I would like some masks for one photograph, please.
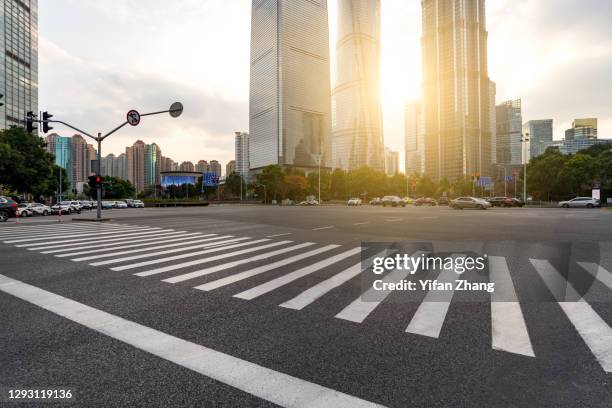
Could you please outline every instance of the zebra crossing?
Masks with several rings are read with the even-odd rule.
[[[124,271],[139,277],[156,279],[169,284],[186,284],[202,293],[240,286],[231,296],[247,301],[252,301],[310,276],[325,277],[277,305],[285,309],[301,311],[345,285],[354,285],[376,256],[382,256],[385,251],[372,254],[363,262],[360,258],[362,247],[311,242],[298,242],[283,234],[263,236],[237,236],[222,228],[201,232],[163,227],[123,224],[70,223],[53,225],[22,225],[0,229],[0,242],[18,248],[97,267],[106,267],[114,271]],[[533,358],[537,355],[517,292],[517,286],[507,259],[502,256],[489,256],[489,280],[496,284],[496,290],[490,294],[491,346],[494,350]],[[565,298],[555,297],[555,301],[605,372],[612,373],[612,328],[548,259],[528,258],[535,273],[532,279],[539,279],[554,294],[564,287]],[[452,291],[431,291],[426,293],[407,325],[401,329],[405,334],[437,339],[441,336],[456,294]],[[371,301],[366,290],[347,304],[339,305],[332,318],[352,324],[363,324],[393,293],[384,292]],[[608,290],[612,290],[612,273],[602,264],[591,262],[575,263]],[[385,283],[401,282],[409,272],[395,269],[382,278]],[[452,282],[456,277],[454,270],[442,269],[436,273],[438,282]],[[222,223],[225,228],[236,231],[236,225]],[[412,256],[419,256],[422,251],[417,251]],[[458,252],[451,256],[463,255]]]

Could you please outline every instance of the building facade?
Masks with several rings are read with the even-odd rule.
[[[136,193],[139,193],[143,191],[145,187],[145,164],[146,146],[144,142],[138,139],[132,146],[126,147],[127,167],[127,179],[130,181],[134,188]]]
[[[490,80],[489,85],[489,126],[491,134],[491,162],[494,166],[497,162],[497,140],[496,103],[496,83]]]
[[[184,172],[193,172],[195,171],[195,167],[193,163],[190,161],[185,161],[181,163],[179,167],[179,171]]]
[[[247,179],[249,171],[250,166],[249,155],[249,134],[244,132],[235,132],[235,154],[236,172],[242,176],[242,178]]]
[[[405,171],[406,175],[411,175],[415,173],[423,174],[425,170],[424,126],[424,117],[420,100],[406,104],[404,115],[405,125],[404,124],[405,135]]]
[[[209,165],[207,161],[205,160],[199,160],[195,166],[195,171],[200,173],[204,173],[209,171]]]
[[[214,173],[216,177],[221,177],[222,173],[222,167],[220,163],[216,160],[211,160],[209,166],[209,172]]]
[[[523,146],[521,141],[522,137],[522,114],[521,99],[511,101],[506,101],[497,106],[496,111],[496,122],[497,126],[496,145],[496,163],[500,165],[518,165],[523,164]]]
[[[249,151],[250,169],[258,170],[268,165],[277,165],[302,168],[315,168],[318,163],[317,159],[321,154],[323,166],[329,166],[331,149],[330,141],[331,113],[329,69],[329,36],[327,0],[252,0],[250,75],[249,129],[250,136]]]
[[[144,172],[145,186],[156,186],[160,184],[161,160],[162,155],[161,150],[156,143],[146,145],[145,157],[144,166]]]
[[[0,0],[0,93],[5,97],[1,100],[4,106],[0,107],[0,130],[12,126],[25,126],[25,116],[28,110],[38,114],[38,0]]]
[[[72,159],[72,139],[69,137],[63,137],[54,133],[46,136],[45,139],[47,151],[54,156],[54,161],[56,165],[62,168],[66,171],[69,185],[72,181],[72,174],[73,170]]]
[[[234,160],[230,160],[226,165],[225,175],[226,177],[235,172],[236,172],[236,161]]]
[[[552,145],[553,141],[553,119],[545,119],[543,120],[533,120],[526,122],[523,126],[522,133],[525,135],[529,134],[529,159],[537,157],[545,152],[548,147]]]
[[[490,172],[491,157],[490,98],[490,80],[488,76],[485,0],[422,0],[423,34],[422,38],[423,58],[423,105],[425,116],[425,172],[435,180],[444,178],[453,179],[476,174],[485,175]]]
[[[385,147],[385,174],[392,176],[399,173],[399,151],[394,151],[389,148]]]
[[[335,86],[332,92],[332,147],[334,167],[349,170],[365,166],[384,171],[385,165],[380,86],[380,63],[381,7],[380,0],[338,0],[338,40],[336,46],[336,71]]]
[[[72,185],[74,189],[86,181],[89,174],[88,169],[88,154],[87,143],[83,137],[79,134],[72,136],[71,141],[72,177]]]
[[[128,162],[126,153],[122,153],[116,158],[113,164],[113,176],[124,180],[128,180]]]

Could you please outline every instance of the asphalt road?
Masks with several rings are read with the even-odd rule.
[[[74,390],[73,406],[155,406],[254,407],[283,406],[354,407],[360,406],[421,407],[611,407],[612,399],[612,210],[540,209],[451,210],[447,208],[313,207],[276,207],[227,205],[188,209],[105,210],[109,223],[74,222],[72,218],[93,218],[93,212],[76,216],[30,218],[0,225],[0,351],[0,390],[58,387]],[[489,262],[485,273],[465,273],[466,281],[497,281],[505,295],[454,291],[449,298],[433,300],[426,292],[409,299],[401,292],[388,293],[376,302],[364,301],[359,249],[364,242],[399,242],[410,251],[449,254],[486,254]],[[1,398],[0,406],[27,406]],[[441,271],[431,271],[431,277],[442,276]]]

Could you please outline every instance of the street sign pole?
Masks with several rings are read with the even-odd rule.
[[[101,216],[102,207],[101,200],[102,193],[101,195],[101,182],[97,184],[96,188],[97,192],[97,218],[99,221],[102,217]],[[98,166],[96,170],[96,175],[101,176],[100,172],[101,168],[101,146],[102,140],[101,133],[98,133],[97,139],[98,145],[97,157],[98,161]]]

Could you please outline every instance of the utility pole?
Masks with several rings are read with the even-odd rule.
[[[529,137],[529,133],[524,133],[526,134],[522,135],[521,141],[523,144],[523,165],[524,169],[523,180],[523,200],[526,205],[527,201],[527,141],[528,143],[530,139]]]

